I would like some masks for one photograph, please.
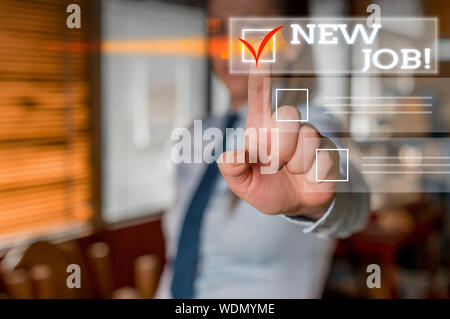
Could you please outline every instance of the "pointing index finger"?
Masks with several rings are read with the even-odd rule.
[[[271,80],[270,75],[271,69],[269,65],[265,63],[260,63],[257,68],[254,63],[251,65],[248,82],[248,113],[246,123],[246,128],[252,127],[257,128],[266,127],[270,127],[272,110],[271,103]]]

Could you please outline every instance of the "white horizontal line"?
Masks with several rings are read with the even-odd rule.
[[[431,104],[364,104],[356,103],[344,104],[334,103],[328,104],[330,103],[325,103],[324,106],[331,107],[341,107],[345,106],[364,107],[368,107],[372,106],[377,107],[387,107],[406,106],[411,106],[420,107],[418,106],[430,107],[433,105]]]
[[[300,88],[277,88],[274,90],[279,91],[307,91],[310,89]]]
[[[432,114],[432,111],[324,111],[325,114]]]
[[[399,96],[395,96],[391,97],[387,96],[338,96],[334,97],[324,97],[324,99],[432,99],[432,97],[430,96],[409,96],[405,97]]]
[[[363,171],[362,174],[382,174],[386,175],[393,174],[418,174],[450,174],[450,171]]]
[[[363,156],[360,158],[365,159],[409,159],[450,159],[450,157],[448,156]]]
[[[435,164],[421,163],[415,164],[411,163],[407,163],[405,164],[361,164],[361,166],[366,167],[382,167],[386,166],[393,167],[425,167],[444,166],[450,166],[450,164]]]

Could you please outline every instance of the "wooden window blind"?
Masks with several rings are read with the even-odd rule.
[[[92,170],[91,166],[89,64],[88,25],[83,12],[87,1],[34,0],[0,0],[0,236],[44,227],[56,230],[69,225],[90,219],[92,215]],[[80,4],[82,11],[82,29],[69,29],[66,25],[66,6],[71,3]]]

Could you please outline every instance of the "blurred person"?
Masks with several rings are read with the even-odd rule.
[[[369,214],[368,193],[353,193],[352,188],[357,184],[365,186],[359,173],[352,166],[350,183],[315,183],[315,148],[335,148],[338,142],[322,136],[321,131],[339,131],[339,122],[330,116],[318,111],[319,107],[310,107],[310,120],[308,124],[275,122],[271,112],[270,89],[262,86],[264,76],[251,73],[247,76],[229,74],[228,61],[212,55],[211,59],[213,72],[227,86],[231,99],[229,112],[222,118],[209,117],[202,120],[203,131],[210,127],[236,127],[245,128],[276,127],[280,129],[280,165],[278,173],[261,176],[257,165],[245,163],[179,164],[177,168],[178,196],[173,208],[163,216],[163,227],[166,243],[167,262],[157,292],[158,298],[321,298],[334,248],[334,237],[344,237],[365,227]],[[258,1],[227,0],[211,0],[208,7],[209,15],[227,23],[230,16],[270,16],[293,15],[288,9],[291,1],[262,0]],[[346,163],[337,156],[331,155],[320,161],[321,171],[327,171],[329,179],[337,179]],[[278,109],[278,116],[287,118],[300,117],[305,111],[305,106],[283,106]],[[222,158],[232,153],[240,150],[230,150],[222,154]]]

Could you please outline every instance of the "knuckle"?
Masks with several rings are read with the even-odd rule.
[[[328,163],[332,161],[333,157],[334,156],[330,153],[335,153],[331,151],[321,151],[323,152],[319,152],[319,158],[322,163]]]
[[[286,168],[290,174],[302,174],[306,173],[306,170],[302,168],[302,165],[293,161],[289,161],[286,165]]]
[[[313,126],[309,124],[306,124],[301,127],[301,133],[302,137],[310,139],[320,139],[321,137],[321,136],[317,129],[313,127]]]
[[[262,90],[263,86],[263,84],[257,76],[252,75],[249,77],[248,86],[248,90],[253,91],[258,91]]]
[[[278,114],[278,120],[301,120],[301,115],[297,108],[296,108],[292,106],[282,106],[277,109]]]

